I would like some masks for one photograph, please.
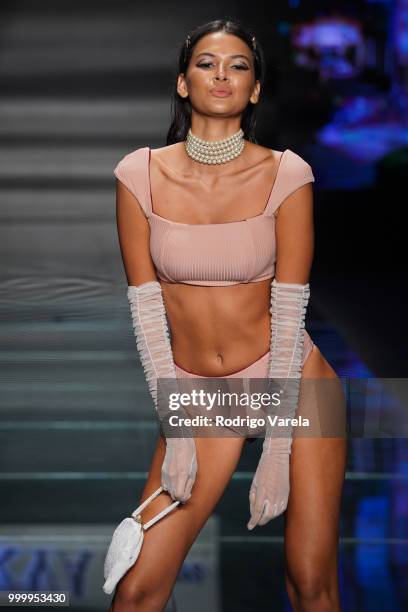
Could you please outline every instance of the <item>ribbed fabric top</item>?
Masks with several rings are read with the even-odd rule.
[[[150,166],[151,148],[143,147],[128,154],[120,160],[114,170],[114,174],[136,198],[142,208],[150,226],[150,252],[159,279],[171,283],[183,283],[195,285],[220,286],[254,282],[274,277],[276,260],[275,218],[274,213],[283,201],[292,193],[304,184],[315,180],[310,165],[297,154],[288,149],[281,153],[277,173],[265,208],[262,214],[239,221],[213,224],[189,224],[171,221],[154,213],[152,207],[150,176]]]

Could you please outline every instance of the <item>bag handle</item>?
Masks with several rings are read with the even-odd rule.
[[[179,504],[180,504],[180,500],[175,500],[172,504],[165,508],[149,521],[143,524],[141,519],[140,512],[154,499],[165,489],[161,485],[156,491],[152,493],[149,497],[132,512],[131,516],[136,522],[141,523],[142,529],[146,530],[164,516],[170,512]]]

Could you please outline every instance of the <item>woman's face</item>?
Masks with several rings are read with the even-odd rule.
[[[195,111],[208,116],[233,116],[240,115],[246,107],[249,101],[255,104],[259,101],[260,85],[255,79],[252,51],[245,42],[236,36],[222,32],[217,32],[203,36],[195,45],[189,65],[185,75],[180,74],[178,78],[177,91],[183,97],[189,96],[192,107]]]

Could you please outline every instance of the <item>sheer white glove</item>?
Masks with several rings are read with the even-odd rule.
[[[163,406],[162,398],[173,392],[179,393],[177,377],[172,353],[166,316],[161,287],[159,281],[149,281],[137,286],[128,286],[127,294],[131,310],[134,333],[140,358],[151,395],[153,399],[156,411],[162,421],[169,415],[169,406]],[[166,452],[162,467],[162,475],[161,484],[174,500],[185,502],[191,497],[191,490],[195,481],[197,470],[196,448],[192,429],[188,427],[175,427],[171,429],[172,436],[166,436]],[[180,417],[187,416],[181,407],[176,414]],[[165,395],[158,393],[158,382]],[[170,380],[161,381],[165,378]]]
[[[172,498],[185,502],[191,497],[191,490],[195,481],[197,470],[197,464],[195,442],[193,437],[186,438],[166,438],[166,453],[162,467],[162,487],[169,492]]]
[[[280,395],[281,402],[278,411],[278,418],[294,418],[298,402],[303,355],[305,315],[310,293],[309,283],[305,285],[277,282],[274,278],[271,284],[271,335],[269,375],[271,386],[284,391]],[[292,424],[285,427],[280,426],[279,437],[267,416],[265,437],[262,454],[253,479],[249,495],[251,517],[247,525],[250,530],[257,525],[264,525],[284,511],[287,506],[290,488],[289,481],[289,459],[292,441]]]

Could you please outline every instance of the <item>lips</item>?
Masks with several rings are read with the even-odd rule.
[[[226,89],[214,89],[210,92],[214,95],[220,97],[225,97],[231,95],[231,91]]]

